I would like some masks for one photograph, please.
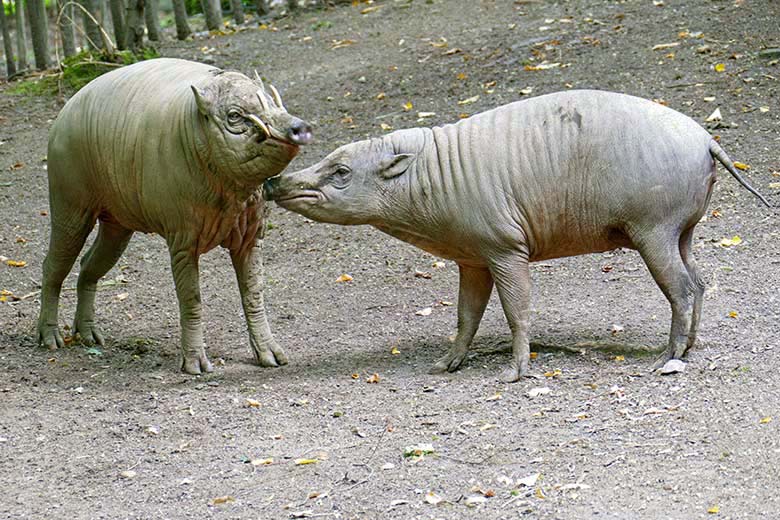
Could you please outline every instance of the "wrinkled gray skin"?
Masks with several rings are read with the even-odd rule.
[[[134,231],[159,234],[167,240],[180,311],[182,370],[193,375],[214,370],[205,353],[198,269],[198,256],[220,245],[229,250],[236,275],[256,362],[264,367],[287,363],[286,356],[271,335],[264,311],[261,250],[265,210],[260,191],[264,180],[282,171],[298,152],[298,147],[311,141],[310,125],[287,113],[275,88],[268,94],[262,84],[236,72],[224,72],[203,64],[173,59],[156,59],[121,68],[92,81],[67,103],[50,130],[48,153],[51,230],[49,251],[44,262],[38,335],[41,344],[50,348],[62,347],[64,341],[58,326],[58,301],[62,284],[96,221],[100,223],[96,240],[82,258],[78,282],[78,302],[72,333],[88,344],[103,344],[104,338],[96,324],[94,311],[96,283],[119,259]]]
[[[264,195],[283,207],[318,221],[342,224],[367,224],[436,255],[453,260],[459,265],[458,332],[452,349],[431,368],[434,373],[455,370],[463,362],[495,283],[513,338],[512,360],[500,378],[512,382],[527,373],[529,358],[530,262],[626,247],[637,249],[673,308],[669,345],[660,361],[682,357],[695,341],[704,287],[691,252],[694,227],[705,212],[715,181],[715,157],[745,186],[728,157],[705,130],[688,117],[658,104],[626,95],[597,91],[568,91],[513,103],[440,128],[399,130],[379,138],[342,146],[316,165],[266,181]]]

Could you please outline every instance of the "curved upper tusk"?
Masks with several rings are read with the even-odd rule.
[[[256,82],[259,83],[260,86],[262,91],[265,92],[266,89],[265,88],[264,83],[262,79],[256,70],[254,70],[255,78]]]
[[[264,91],[260,90],[258,90],[256,94],[264,111],[266,113],[270,112],[270,108],[266,99]]]
[[[281,97],[277,89],[276,89],[271,83],[270,88],[272,92],[274,100],[280,109],[286,111],[286,110],[282,102]]]
[[[265,123],[258,117],[252,114],[250,114],[245,117],[248,119],[259,129],[265,134],[265,139],[271,137],[270,131]]]

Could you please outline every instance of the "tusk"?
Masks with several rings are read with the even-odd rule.
[[[286,112],[286,110],[282,102],[281,97],[277,89],[276,89],[271,83],[270,88],[273,94],[273,97],[278,107]]]
[[[265,113],[269,113],[270,112],[270,108],[266,99],[265,94],[263,90],[258,90],[256,94]]]
[[[266,124],[258,117],[252,114],[246,116],[258,129],[262,131],[265,135],[264,140],[272,136]]]

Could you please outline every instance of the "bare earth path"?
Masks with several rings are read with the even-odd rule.
[[[3,92],[0,98],[0,255],[27,266],[0,265],[0,289],[11,292],[0,305],[0,518],[288,518],[292,515],[350,519],[519,518],[777,518],[780,510],[780,254],[779,222],[721,168],[709,218],[696,229],[695,253],[709,283],[699,341],[685,373],[664,377],[648,373],[653,360],[624,345],[659,347],[665,342],[671,312],[636,253],[623,251],[534,265],[534,339],[540,346],[529,379],[506,386],[495,379],[507,358],[508,330],[496,299],[491,303],[464,370],[433,377],[425,369],[445,351],[456,321],[457,268],[370,229],[318,225],[274,207],[266,240],[267,298],[273,329],[292,361],[280,370],[252,366],[237,292],[226,253],[216,250],[202,260],[202,283],[211,358],[220,361],[214,374],[195,378],[177,373],[178,314],[166,251],[159,237],[137,235],[99,293],[98,315],[110,341],[99,350],[76,345],[52,353],[35,347],[36,293],[48,238],[45,135],[63,100],[24,100]],[[362,15],[367,5],[301,13],[264,29],[162,47],[163,55],[203,60],[247,73],[255,68],[280,88],[290,109],[316,123],[317,142],[292,164],[301,168],[344,142],[418,124],[418,112],[434,112],[419,125],[442,123],[530,95],[574,87],[616,90],[662,101],[702,122],[719,106],[723,119],[715,132],[732,158],[751,165],[744,175],[776,205],[780,204],[780,65],[756,53],[780,45],[780,4],[772,0],[625,2],[386,1]],[[61,312],[64,327],[73,317],[76,291],[65,290]],[[404,448],[430,443],[433,454],[404,458]],[[736,235],[742,243],[726,247],[719,243]],[[549,388],[548,394],[528,397],[533,388]],[[76,268],[65,285],[75,287]],[[345,272],[353,282],[335,282]]]

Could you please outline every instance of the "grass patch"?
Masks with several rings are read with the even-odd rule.
[[[119,67],[145,60],[159,57],[159,53],[153,48],[144,48],[135,53],[129,50],[118,51],[111,55],[101,51],[83,51],[73,56],[63,59],[59,72],[21,81],[8,90],[12,94],[27,96],[50,96],[60,93],[73,94],[97,77]]]

